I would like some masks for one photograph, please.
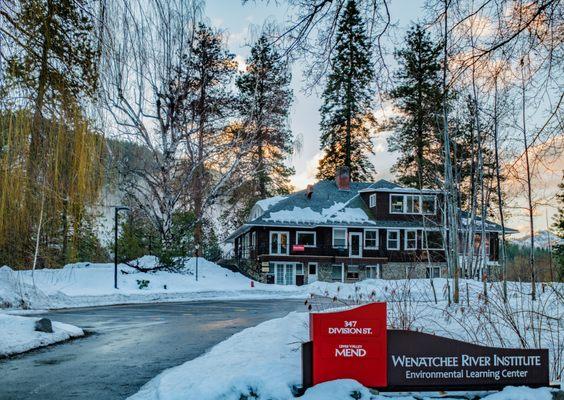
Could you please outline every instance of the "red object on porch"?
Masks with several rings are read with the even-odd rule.
[[[313,342],[313,384],[339,379],[352,378],[369,387],[387,387],[387,346],[386,303],[371,303],[348,310],[339,312],[323,313],[310,313],[310,337]]]
[[[297,252],[303,252],[305,250],[305,246],[303,245],[293,245],[292,247],[292,251]]]

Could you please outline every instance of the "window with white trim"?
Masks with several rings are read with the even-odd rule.
[[[369,207],[372,208],[376,207],[376,194],[371,194],[369,197]]]
[[[245,233],[247,234],[243,235],[242,242],[242,258],[244,259],[248,259],[250,254],[249,253],[249,238],[250,234],[249,233]]]
[[[436,214],[436,195],[400,194],[390,194],[390,213],[395,214],[416,214],[431,215]]]
[[[420,196],[418,195],[405,195],[405,213],[412,214],[419,214],[420,212]]]
[[[399,230],[388,230],[387,233],[387,249],[390,250],[399,250],[400,246],[400,234]]]
[[[254,231],[253,230],[251,238],[252,236],[251,244],[253,249],[256,249],[256,231]]]
[[[430,279],[431,278],[440,278],[441,276],[441,268],[437,266],[432,266],[430,267],[426,267],[426,278]]]
[[[347,244],[347,229],[345,228],[333,228],[332,242],[332,246],[335,248],[345,248]]]
[[[305,247],[315,247],[316,245],[316,232],[302,231],[297,231],[296,234],[296,244],[298,245],[302,245]]]
[[[358,280],[359,278],[359,266],[357,265],[350,265],[346,266],[346,279],[349,280]]]
[[[431,215],[436,213],[436,196],[432,195],[424,195],[420,197],[422,197],[421,204],[422,213],[424,214]]]
[[[404,249],[407,250],[416,250],[417,248],[417,231],[415,230],[405,230],[404,241],[405,241],[404,245]]]
[[[404,196],[402,195],[396,195],[392,194],[391,196],[390,194],[390,213],[404,213]]]
[[[444,250],[443,237],[442,232],[437,230],[437,231],[422,231],[423,239],[423,249],[430,250]]]
[[[378,230],[376,229],[365,229],[364,232],[364,248],[367,249],[378,249],[378,243],[379,245],[378,236]]]
[[[270,244],[269,246],[270,250],[270,254],[275,255],[289,255],[289,233],[285,232],[271,231],[270,234]]]

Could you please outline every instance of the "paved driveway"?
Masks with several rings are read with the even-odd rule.
[[[45,314],[48,318],[76,325],[92,332],[90,336],[0,361],[0,399],[31,399],[50,400],[80,399],[95,400],[123,399],[134,393],[146,382],[163,370],[197,357],[214,345],[241,330],[269,319],[283,316],[294,310],[305,310],[303,302],[295,300],[253,300],[249,301],[217,301],[127,305],[86,308],[55,311]]]

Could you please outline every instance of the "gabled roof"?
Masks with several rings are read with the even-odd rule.
[[[332,226],[396,228],[421,228],[421,221],[385,221],[377,220],[360,196],[360,193],[377,192],[408,193],[421,193],[421,190],[405,188],[394,183],[382,179],[375,182],[350,182],[350,190],[339,190],[334,181],[320,181],[313,185],[313,192],[311,198],[306,197],[306,190],[295,192],[287,196],[278,196],[258,201],[253,209],[258,205],[264,212],[237,229],[225,240],[231,240],[253,226],[305,227]],[[502,230],[498,225],[486,220],[486,230]],[[431,221],[426,221],[426,228],[432,229],[440,227]],[[443,193],[439,190],[424,190],[423,193]],[[517,232],[506,228],[507,233]],[[500,229],[493,228],[494,225]]]
[[[349,225],[354,224],[370,226],[374,226],[375,222],[368,213],[364,203],[359,196],[360,190],[370,188],[387,188],[392,189],[399,186],[384,180],[373,183],[361,182],[351,182],[349,191],[339,190],[334,181],[319,181],[313,187],[313,192],[311,198],[307,198],[305,190],[296,192],[273,204],[263,215],[249,222],[249,224],[289,225],[312,225],[317,226],[322,225],[345,224]]]

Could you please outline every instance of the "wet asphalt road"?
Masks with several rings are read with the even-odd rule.
[[[8,359],[0,360],[0,400],[34,399],[47,400],[87,399],[92,400],[123,399],[135,393],[145,383],[163,370],[197,357],[214,345],[241,330],[269,319],[283,316],[293,310],[305,310],[300,300],[253,300],[249,301],[213,301],[109,306],[53,311],[43,315],[51,319],[76,325],[93,333],[87,337],[37,350]]]

